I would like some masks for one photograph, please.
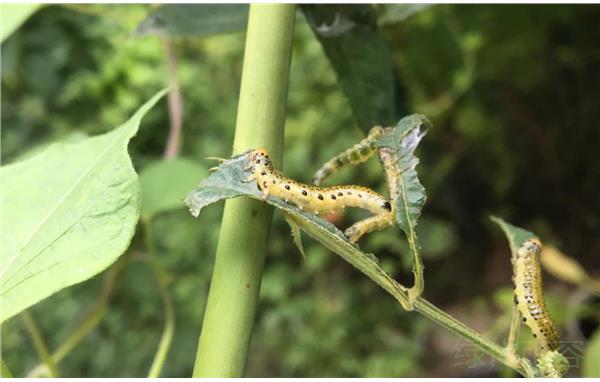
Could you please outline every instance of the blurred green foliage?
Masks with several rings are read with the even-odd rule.
[[[532,231],[581,263],[594,278],[599,276],[597,254],[600,250],[600,158],[596,151],[600,142],[598,90],[600,86],[600,6],[438,5],[408,12],[387,5],[374,7],[383,17],[379,27],[392,56],[397,114],[425,113],[435,125],[416,152],[422,163],[416,168],[429,197],[419,227],[424,253],[427,298],[481,330],[493,328],[505,314],[493,296],[510,284],[510,253],[502,234],[486,218],[491,212]],[[420,316],[405,312],[382,290],[313,241],[305,240],[306,261],[297,254],[282,216],[275,214],[247,376],[439,376],[503,375],[498,366],[469,368],[455,363],[458,338],[443,335]],[[139,105],[168,83],[163,42],[157,37],[134,38],[131,34],[153,7],[141,5],[73,5],[43,7],[2,44],[2,161],[8,163],[49,142],[104,132],[125,120]],[[154,214],[132,243],[103,320],[58,367],[64,376],[145,376],[148,370],[164,325],[164,306],[151,268],[143,260],[152,245],[171,280],[170,288],[176,311],[175,337],[162,376],[190,376],[209,283],[223,205],[210,206],[195,220],[182,208]],[[303,182],[328,158],[363,138],[334,72],[304,17],[297,15],[285,140],[284,172]],[[244,33],[212,37],[173,39],[184,105],[182,157],[206,168],[212,165],[205,156],[230,156],[243,55]],[[30,309],[52,350],[74,330],[98,297],[103,282],[101,276],[57,294]],[[163,102],[150,111],[129,148],[138,173],[161,160],[169,127],[167,102]],[[410,261],[406,244],[396,228],[365,237],[360,246],[378,255],[385,269],[404,282],[409,280]],[[2,354],[13,374],[21,377],[39,362],[22,323],[17,316],[2,326]],[[591,334],[578,329],[577,322],[560,322],[574,295],[573,288],[547,276],[544,280],[551,310],[556,313],[563,339],[582,342]],[[328,184],[357,183],[386,192],[379,166],[374,160],[355,169],[344,169]],[[353,210],[340,219],[345,227],[358,216]],[[576,367],[569,375],[581,375]]]

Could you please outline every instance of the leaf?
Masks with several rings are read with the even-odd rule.
[[[397,204],[397,221],[400,227],[407,235],[411,235],[421,214],[422,208],[426,201],[426,196],[424,187],[420,183],[416,171],[416,167],[419,161],[414,152],[421,140],[432,126],[428,119],[424,116],[419,114],[414,114],[409,116],[402,118],[394,128],[391,134],[385,134],[380,138],[376,144],[380,148],[388,148],[392,150],[396,168],[398,175],[396,179],[399,191],[396,202]]]
[[[540,258],[542,266],[551,274],[558,279],[578,285],[584,286],[585,284],[590,282],[590,278],[580,264],[574,259],[566,255],[552,245],[545,245],[541,252]]]
[[[0,4],[0,43],[2,42],[24,23],[42,4]]]
[[[407,303],[407,290],[391,278],[386,272],[381,269],[373,255],[363,253],[357,246],[349,242],[345,235],[331,223],[317,216],[301,210],[272,195],[264,201],[254,182],[246,182],[245,180],[250,173],[244,170],[248,167],[248,151],[223,162],[214,173],[200,183],[198,187],[187,195],[185,202],[193,216],[197,217],[202,209],[212,203],[225,199],[244,195],[267,203],[283,211],[289,221],[297,226],[365,274],[390,293],[395,296],[405,309],[412,309],[411,305]]]
[[[583,361],[583,367],[582,376],[588,378],[596,378],[600,377],[600,362],[597,361],[600,360],[600,330],[596,330],[596,331],[587,344],[584,354]]]
[[[414,14],[418,13],[435,4],[425,4],[420,3],[416,4],[383,4],[379,5],[379,9],[381,9],[381,14],[378,19],[378,24],[382,26],[392,24],[396,24],[404,21]]]
[[[205,168],[194,161],[183,158],[176,158],[167,160],[159,160],[150,164],[141,171],[139,178],[142,192],[141,213],[143,219],[149,219],[159,213],[184,207],[183,200],[187,191],[195,185],[198,178],[204,176],[207,172]]]
[[[150,13],[140,24],[133,33],[134,36],[156,35],[167,37],[203,37],[240,31],[244,30],[247,24],[248,12],[248,4],[169,4],[160,7]]]
[[[409,292],[411,302],[414,302],[415,298],[421,294],[424,288],[423,273],[423,265],[420,253],[420,247],[416,231],[417,223],[426,200],[425,188],[420,184],[416,170],[419,161],[414,152],[427,131],[432,125],[424,115],[414,114],[402,118],[395,127],[387,130],[374,144],[379,148],[380,159],[386,163],[387,173],[391,197],[395,201],[396,215],[396,221],[401,229],[405,232],[411,251],[413,262],[414,285]]]
[[[494,222],[499,225],[504,232],[509,242],[510,247],[512,255],[516,256],[517,251],[526,240],[536,237],[534,234],[529,231],[523,229],[512,225],[506,222],[502,219],[498,217],[494,216],[490,216],[490,219]]]
[[[375,125],[391,125],[395,118],[394,82],[391,57],[389,50],[377,29],[375,13],[371,5],[302,5],[302,10],[313,31],[320,42],[336,74],[340,85],[349,102],[355,118],[360,128],[367,131]]]
[[[1,251],[0,256],[0,323],[59,290],[94,276],[112,264],[128,247],[138,219],[140,191],[138,180],[127,151],[128,141],[136,134],[142,117],[167,91],[161,91],[140,108],[127,122],[109,133],[90,138],[75,144],[55,144],[33,158],[0,168],[2,183],[1,195],[2,219],[0,226]]]

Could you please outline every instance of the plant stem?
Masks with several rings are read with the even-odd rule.
[[[406,310],[408,299],[408,289],[393,279],[382,270],[378,264],[354,246],[345,241],[338,238],[326,229],[305,217],[293,212],[287,208],[283,208],[288,214],[288,219],[302,228],[302,230],[350,263],[398,300]],[[484,352],[526,377],[534,377],[535,371],[525,358],[521,358],[482,336],[464,324],[421,297],[417,297],[412,305],[408,304],[408,308],[414,307],[416,311],[443,327],[471,342]]]
[[[167,67],[169,87],[171,90],[168,94],[168,99],[170,123],[170,128],[164,155],[167,159],[175,157],[179,154],[181,143],[182,124],[183,114],[183,99],[177,76],[177,56],[171,40],[167,38],[163,38],[163,44],[165,51],[165,56]]]
[[[506,346],[506,350],[511,353],[516,353],[519,337],[519,331],[521,323],[521,315],[516,305],[514,305],[512,309],[512,316],[509,333]]]
[[[151,234],[150,228],[151,220],[142,220],[142,224],[144,240],[147,250],[148,256],[141,258],[146,261],[152,270],[156,279],[158,288],[162,297],[164,306],[165,322],[162,334],[160,339],[159,344],[149,371],[148,378],[157,378],[159,377],[171,345],[175,328],[175,312],[168,285],[168,274],[156,259],[158,252],[157,248]]]
[[[82,322],[60,345],[51,355],[50,358],[55,364],[59,364],[62,359],[66,356],[97,326],[104,316],[106,312],[106,308],[113,291],[118,276],[129,260],[127,253],[118,260],[107,272],[104,280],[104,284],[101,292],[93,306]],[[47,368],[45,364],[39,364],[26,374],[28,378],[35,378],[46,374]]]
[[[25,311],[21,313],[21,315],[25,326],[30,335],[37,353],[45,364],[49,371],[50,377],[55,378],[59,376],[58,370],[55,363],[51,358],[49,353],[48,348],[43,338],[35,321],[29,311]]]
[[[225,205],[212,279],[193,373],[193,377],[240,377],[244,373],[257,303],[272,213],[272,208],[249,198],[227,200]],[[234,153],[239,153],[254,147],[264,147],[271,153],[274,164],[281,166],[283,136],[295,11],[295,4],[252,4],[250,7],[243,69],[234,143]]]

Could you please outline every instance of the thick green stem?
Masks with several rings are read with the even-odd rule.
[[[272,208],[249,198],[241,198],[226,201],[214,268],[193,374],[194,377],[240,377],[244,373],[257,303],[272,213]],[[284,125],[295,11],[295,4],[275,4],[269,5],[251,4],[250,9],[233,153],[239,153],[254,147],[263,147],[270,152],[275,165],[281,166]]]

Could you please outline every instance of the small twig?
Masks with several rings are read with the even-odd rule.
[[[34,319],[29,311],[25,311],[21,313],[21,317],[27,330],[29,333],[35,348],[39,356],[42,360],[47,368],[49,372],[49,376],[55,378],[59,376],[59,373],[55,363],[52,359],[49,353],[48,348]]]
[[[141,257],[140,259],[147,262],[150,266],[156,278],[158,287],[162,297],[164,305],[165,317],[165,322],[161,338],[148,375],[149,378],[158,378],[160,374],[172,342],[175,326],[175,313],[173,304],[168,287],[167,275],[160,265],[156,260],[157,249],[150,235],[150,222],[147,220],[142,220],[144,236],[144,241],[147,248],[147,252],[148,256]]]
[[[103,288],[94,305],[86,317],[81,323],[78,328],[73,331],[50,356],[51,361],[56,365],[65,357],[97,326],[104,316],[109,299],[113,292],[117,277],[128,261],[126,255],[109,269],[106,275]],[[26,374],[30,378],[42,376],[47,369],[46,364],[39,364]]]
[[[516,354],[517,347],[519,339],[519,331],[521,323],[521,315],[515,303],[512,310],[512,316],[509,333],[506,346],[505,348],[508,353]]]
[[[171,41],[167,38],[163,38],[163,44],[165,51],[169,86],[172,90],[168,93],[168,97],[170,124],[170,128],[164,155],[167,159],[175,157],[180,153],[183,110],[183,100],[177,77],[177,57]]]

